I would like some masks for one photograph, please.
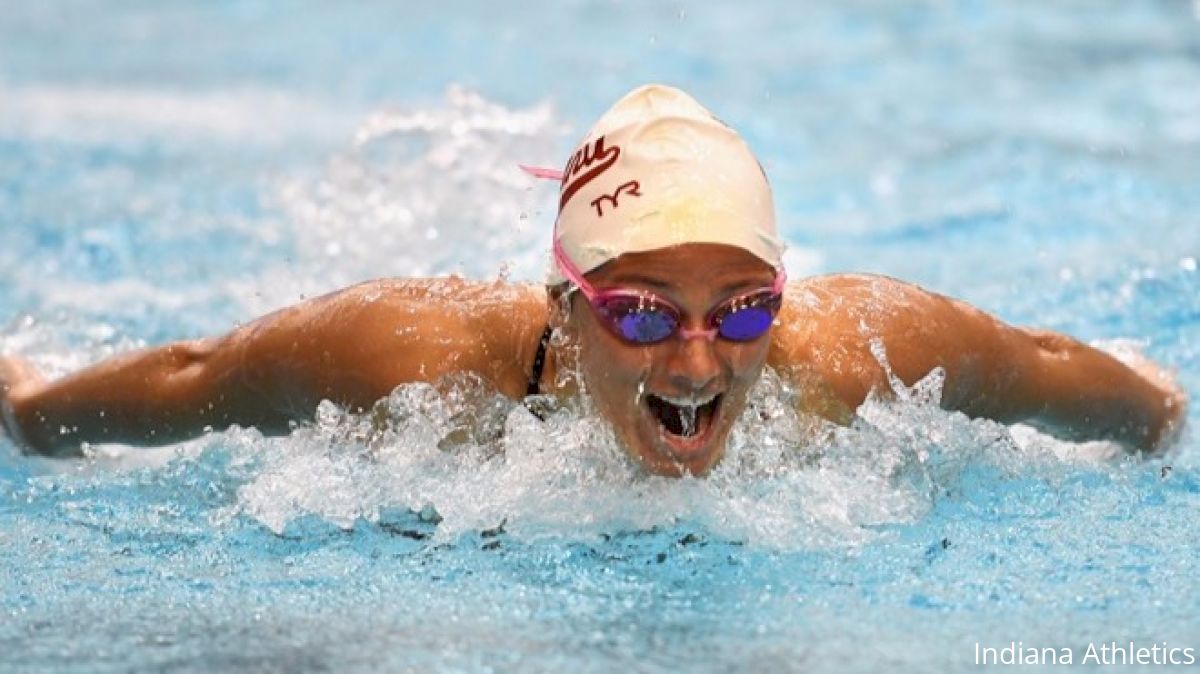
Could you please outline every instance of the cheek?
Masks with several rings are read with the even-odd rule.
[[[746,402],[750,391],[761,376],[765,365],[769,348],[769,341],[765,337],[758,342],[737,347],[729,356],[729,363],[731,378],[729,391],[734,395],[730,401],[733,411],[739,411]]]
[[[735,379],[757,379],[766,361],[770,343],[769,338],[764,337],[752,343],[735,346],[729,358],[730,367]]]
[[[576,320],[574,326],[580,347],[579,362],[581,373],[588,390],[610,408],[616,403],[635,401],[638,385],[646,379],[650,368],[650,360],[644,349],[635,348],[619,343],[601,327],[592,320]]]

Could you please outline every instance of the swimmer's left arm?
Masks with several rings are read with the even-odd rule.
[[[798,381],[819,382],[844,411],[855,409],[872,389],[888,390],[885,372],[870,348],[872,340],[883,346],[890,368],[906,384],[910,386],[937,366],[946,370],[941,407],[1006,423],[1023,422],[1069,440],[1112,439],[1131,449],[1160,449],[1182,420],[1186,399],[1181,390],[1148,361],[1136,370],[1107,354],[1062,334],[1012,327],[967,304],[884,277],[828,277],[803,287],[781,315],[780,339],[772,351],[775,366]]]
[[[1185,393],[1165,370],[1146,359],[1138,359],[1130,366],[1110,355],[1066,335],[1044,330],[1005,328],[1015,333],[1011,338],[1022,352],[1024,377],[1013,388],[1022,421],[1063,438],[1077,441],[1097,439],[1115,440],[1129,450],[1161,451],[1167,447],[1180,429],[1186,409],[1187,399]]]

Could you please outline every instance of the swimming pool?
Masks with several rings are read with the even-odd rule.
[[[366,277],[457,272],[480,278],[541,279],[553,210],[553,190],[515,171],[516,162],[557,165],[590,119],[635,83],[659,80],[685,87],[745,134],[773,177],[792,275],[849,270],[889,273],[971,301],[1013,322],[1059,329],[1121,349],[1124,339],[1175,369],[1188,392],[1200,392],[1200,9],[1182,2],[971,2],[765,3],[749,8],[698,3],[443,3],[435,9],[382,3],[296,7],[251,2],[23,3],[4,8],[0,34],[0,350],[22,352],[53,374],[137,345],[218,332],[274,307]],[[542,427],[496,400],[473,441],[439,450],[471,386],[444,395],[428,387],[402,388],[388,402],[395,425],[383,435],[327,406],[315,424],[281,440],[240,429],[157,451],[100,447],[93,462],[22,459],[0,439],[0,671],[61,671],[958,671],[976,668],[977,647],[1070,647],[1078,666],[1091,643],[1200,649],[1197,519],[1200,515],[1200,447],[1192,431],[1166,459],[1097,461],[1105,446],[1075,446],[938,411],[921,389],[862,408],[859,422],[820,447],[800,446],[801,425],[769,377],[754,397],[761,423],[740,426],[727,461],[709,480],[651,480],[623,463],[602,427],[564,411]]]

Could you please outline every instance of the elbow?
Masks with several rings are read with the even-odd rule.
[[[172,343],[164,348],[168,368],[175,374],[194,372],[200,369],[214,358],[221,350],[223,340],[219,338],[202,338]]]
[[[164,411],[179,409],[201,402],[206,402],[219,392],[213,366],[214,357],[217,352],[216,340],[200,339],[172,343],[162,348],[157,354],[156,362],[144,374],[142,382],[145,387],[141,394],[149,400],[157,400]]]
[[[173,426],[177,425],[185,427],[197,425],[224,427],[237,420],[228,419],[232,402],[238,398],[236,359],[230,359],[225,338],[203,338],[172,343],[161,350],[161,358],[155,369],[148,373],[144,381],[146,389],[142,394],[150,400],[158,400],[155,416]]]

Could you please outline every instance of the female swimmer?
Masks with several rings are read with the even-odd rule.
[[[939,366],[946,373],[941,406],[977,417],[1029,423],[1070,440],[1113,439],[1133,451],[1159,449],[1184,416],[1185,396],[1169,377],[1148,361],[1134,368],[1062,334],[1012,327],[961,302],[880,276],[836,275],[786,282],[770,187],[760,165],[740,136],[680,90],[651,84],[625,95],[589,132],[563,171],[553,245],[554,272],[546,287],[445,279],[376,280],[275,312],[224,336],[175,343],[109,359],[56,381],[46,381],[20,357],[0,358],[0,409],[6,431],[25,452],[77,454],[82,443],[166,444],[231,424],[254,425],[265,433],[286,433],[295,421],[309,418],[322,398],[363,410],[401,384],[472,371],[515,400],[538,393],[562,399],[587,394],[630,454],[651,473],[703,475],[721,458],[728,433],[767,364],[795,386],[803,410],[846,424],[872,388],[886,390],[887,374],[872,345],[882,345],[893,373],[909,385]]]

